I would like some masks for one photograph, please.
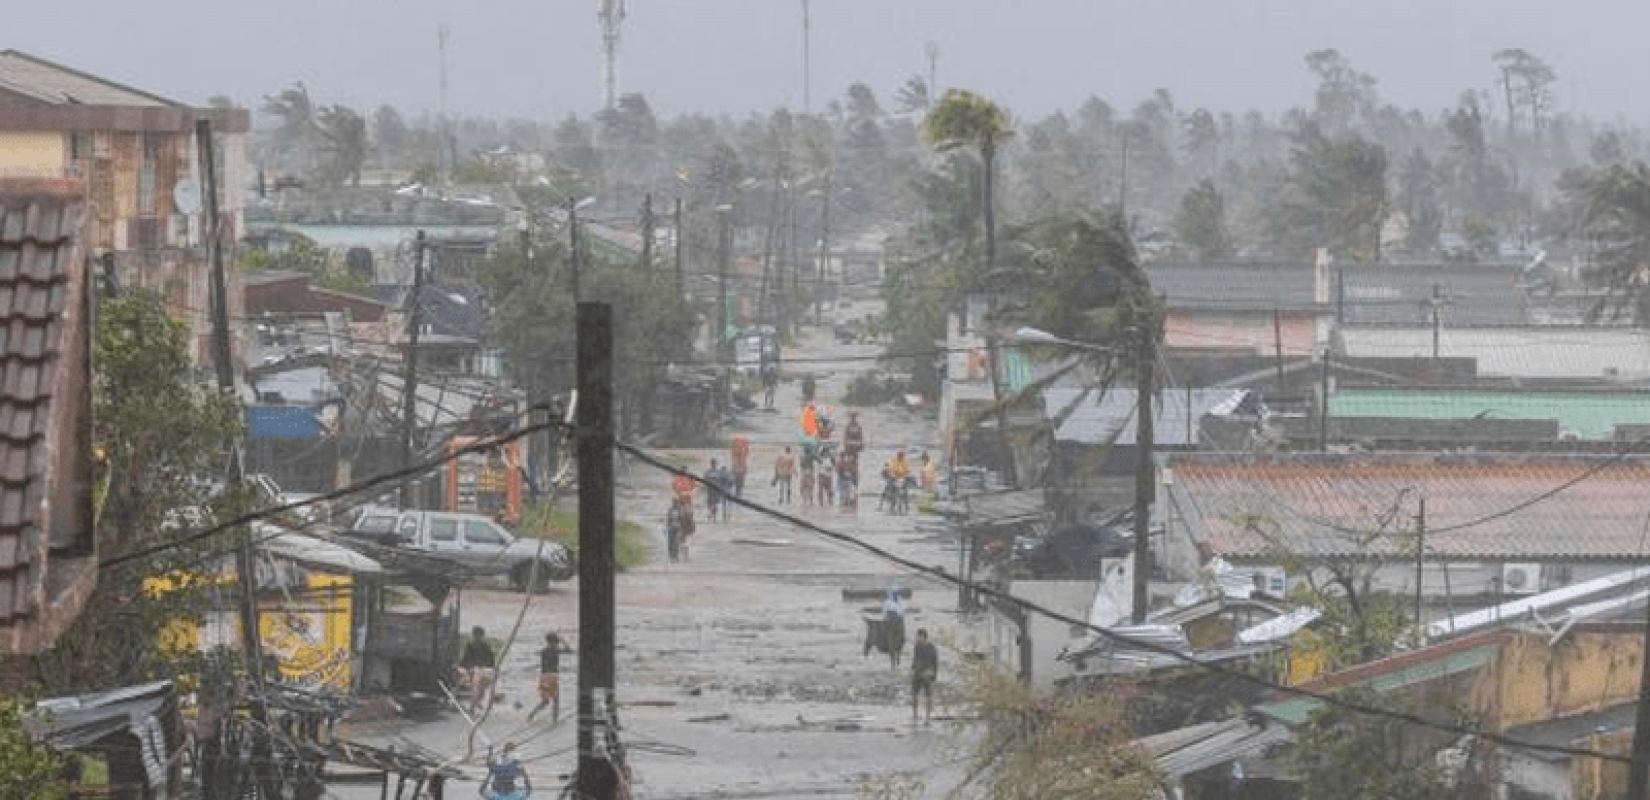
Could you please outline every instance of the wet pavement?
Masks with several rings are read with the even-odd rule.
[[[689,562],[667,562],[661,525],[670,498],[670,476],[636,462],[621,481],[617,514],[648,526],[653,556],[647,564],[620,574],[616,582],[617,698],[637,798],[772,797],[863,797],[862,779],[922,772],[933,797],[954,783],[959,765],[954,734],[946,722],[915,726],[910,719],[908,659],[896,670],[884,654],[863,655],[864,613],[875,612],[878,600],[844,600],[843,589],[879,590],[896,583],[914,590],[906,630],[927,627],[939,638],[979,646],[979,623],[959,619],[954,588],[911,574],[870,554],[752,509],[736,507],[729,522],[705,520],[703,499]],[[452,760],[467,775],[447,795],[470,796],[488,743],[515,741],[541,798],[557,794],[575,762],[572,723],[577,655],[562,657],[563,723],[552,725],[547,712],[530,723],[525,715],[536,703],[537,649],[550,629],[577,649],[577,582],[572,581],[532,598],[506,591],[468,590],[463,597],[461,626],[483,625],[494,636],[506,636],[521,614],[520,631],[502,658],[499,701],[479,726],[471,749],[468,722],[454,710],[420,722],[404,719],[352,726],[344,735],[369,742],[420,749]],[[850,409],[840,401],[855,373],[875,367],[876,345],[837,343],[828,327],[804,328],[788,357],[774,409],[745,412],[721,436],[721,448],[657,451],[666,460],[702,473],[711,458],[728,461],[727,441],[738,432],[752,442],[746,500],[763,505],[778,499],[770,480],[774,459],[785,445],[797,446],[802,372],[814,374],[819,402],[835,406],[839,432]],[[878,513],[873,496],[854,509],[796,504],[774,508],[927,565],[955,568],[956,549],[935,532],[936,518]],[[894,448],[936,450],[937,425],[930,417],[905,407],[858,408],[867,435],[861,473],[872,478]],[[331,790],[339,797],[377,797],[377,790],[342,787]],[[952,656],[942,649],[941,687],[950,679]]]

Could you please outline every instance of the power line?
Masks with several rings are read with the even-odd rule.
[[[423,473],[466,455],[485,452],[498,446],[550,428],[566,426],[557,420],[526,426],[455,449],[435,459],[376,475],[342,488],[310,497],[239,515],[225,522],[185,535],[173,540],[102,560],[98,563],[101,570],[171,550],[218,535],[232,528],[263,520],[281,514],[371,490],[380,486]]]
[[[1632,758],[1590,749],[1525,742],[1505,735],[1466,726],[1429,720],[1414,714],[1364,705],[1332,695],[1282,684],[1148,641],[1140,640],[1042,606],[985,584],[970,582],[934,567],[923,565],[854,536],[825,528],[812,522],[728,493],[724,500],[831,540],[863,551],[875,557],[905,569],[946,583],[990,596],[1062,623],[1087,629],[1113,642],[1175,659],[1189,666],[1247,682],[1265,689],[1305,698],[1363,715],[1381,717],[1404,723],[1460,735],[1470,736],[1501,745],[1533,752],[1545,752],[1629,764],[1633,763]],[[616,442],[615,447],[664,472],[686,477],[711,489],[710,481],[688,471],[675,467],[628,443]]]

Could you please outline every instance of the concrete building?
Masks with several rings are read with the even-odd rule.
[[[88,255],[100,251],[112,254],[122,285],[158,289],[177,315],[188,320],[195,334],[191,352],[198,362],[209,357],[209,264],[202,243],[203,218],[196,121],[203,118],[211,120],[218,163],[219,207],[226,242],[235,242],[242,232],[240,187],[246,184],[245,137],[251,122],[247,110],[197,108],[15,50],[0,51],[0,175],[78,179],[83,183],[88,217],[84,244]],[[231,269],[231,314],[238,314],[239,292]]]

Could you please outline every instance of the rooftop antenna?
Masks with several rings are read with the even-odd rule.
[[[602,72],[604,109],[611,110],[616,107],[617,89],[618,54],[620,41],[621,27],[626,12],[624,0],[598,0],[598,17],[602,25],[603,57]]]
[[[930,105],[936,101],[939,95],[939,88],[937,84],[937,62],[939,55],[939,46],[937,42],[930,41],[925,44],[925,52],[928,62],[928,92]]]
[[[443,24],[438,27],[439,73],[439,105],[438,128],[441,138],[438,154],[439,175],[441,187],[446,188],[450,186],[452,166],[450,156],[450,135],[447,116],[448,89],[447,48],[450,37],[450,28]]]
[[[811,113],[811,55],[810,46],[811,42],[810,7],[810,0],[801,0],[803,36],[802,42],[803,52],[803,93],[804,113]]]

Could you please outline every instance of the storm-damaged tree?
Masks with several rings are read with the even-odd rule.
[[[994,176],[996,159],[1000,148],[1013,134],[1007,114],[993,102],[979,95],[960,89],[949,89],[923,120],[923,133],[931,145],[942,151],[966,148],[974,148],[980,159],[982,180],[979,200],[984,237],[984,261],[988,266],[996,261],[996,242],[994,196]]]
[[[1308,121],[1295,133],[1288,171],[1266,210],[1266,231],[1280,251],[1303,255],[1324,246],[1338,256],[1359,262],[1380,262],[1380,234],[1388,207],[1386,149],[1355,134],[1337,138],[1328,137],[1318,125]]]
[[[261,111],[276,118],[277,126],[273,133],[272,144],[276,165],[285,165],[301,174],[311,173],[315,166],[317,126],[317,111],[302,80],[273,96],[265,96]],[[295,167],[287,158],[295,160]]]
[[[1301,632],[1298,651],[1316,656],[1315,670],[1333,671],[1383,657],[1419,639],[1410,599],[1375,588],[1375,579],[1382,569],[1397,563],[1414,564],[1419,537],[1404,526],[1412,517],[1405,512],[1406,490],[1387,508],[1378,513],[1368,526],[1332,526],[1306,534],[1289,528],[1265,512],[1245,512],[1233,515],[1230,522],[1263,540],[1268,559],[1299,580],[1290,591],[1290,600],[1322,612],[1314,627],[1326,633]]]
[[[1629,313],[1635,326],[1650,327],[1650,279],[1646,279],[1646,265],[1650,265],[1650,168],[1640,161],[1629,165],[1614,165],[1599,169],[1568,172],[1561,184],[1576,213],[1575,235],[1591,243],[1592,261],[1583,274],[1588,283],[1608,293],[1589,310],[1591,320],[1606,316],[1616,318]]]
[[[332,157],[321,173],[323,183],[336,186],[347,183],[352,186],[360,186],[362,170],[367,160],[369,148],[366,120],[347,106],[336,104],[320,110],[318,117],[318,128],[326,143],[325,147]]]
[[[1311,712],[1306,723],[1296,730],[1296,740],[1279,759],[1290,777],[1296,780],[1301,800],[1445,800],[1458,797],[1489,796],[1481,758],[1477,758],[1471,742],[1457,742],[1453,735],[1399,719],[1326,704]],[[1445,724],[1472,727],[1470,716],[1460,706],[1457,695],[1438,685],[1416,692],[1384,695],[1366,687],[1343,690],[1334,696],[1358,707],[1375,708]],[[1439,752],[1448,749],[1452,758],[1439,758]]]
[[[1551,85],[1557,81],[1556,74],[1549,65],[1537,56],[1521,48],[1507,48],[1495,52],[1492,58],[1501,75],[1508,116],[1507,127],[1509,134],[1515,133],[1519,108],[1523,108],[1529,121],[1529,128],[1532,136],[1539,136],[1542,126],[1542,114],[1552,107]]]
[[[959,685],[953,695],[958,714],[974,731],[963,783],[953,790],[953,796],[966,796],[962,793],[976,783],[984,785],[986,795],[997,800],[1040,800],[1044,798],[1091,798],[1095,800],[1142,800],[1156,796],[1163,782],[1148,752],[1130,744],[1135,737],[1126,724],[1120,693],[1044,688],[1029,684],[1001,671],[987,660],[962,661]]]
[[[1204,179],[1184,194],[1174,221],[1175,234],[1181,243],[1190,248],[1199,262],[1210,262],[1229,257],[1234,250],[1227,227],[1224,195],[1211,181]]]
[[[174,621],[198,623],[206,603],[222,588],[212,575],[236,544],[229,536],[186,542],[181,540],[211,520],[247,506],[249,499],[212,491],[208,480],[223,475],[227,464],[224,443],[241,429],[240,407],[236,398],[193,379],[185,325],[170,317],[161,296],[144,289],[100,301],[94,347],[95,372],[93,437],[105,460],[96,525],[99,553],[105,560],[160,546],[171,547],[105,568],[83,615],[34,662],[36,681],[44,693],[62,694],[103,689],[188,674],[198,665],[199,653],[162,634]]]

